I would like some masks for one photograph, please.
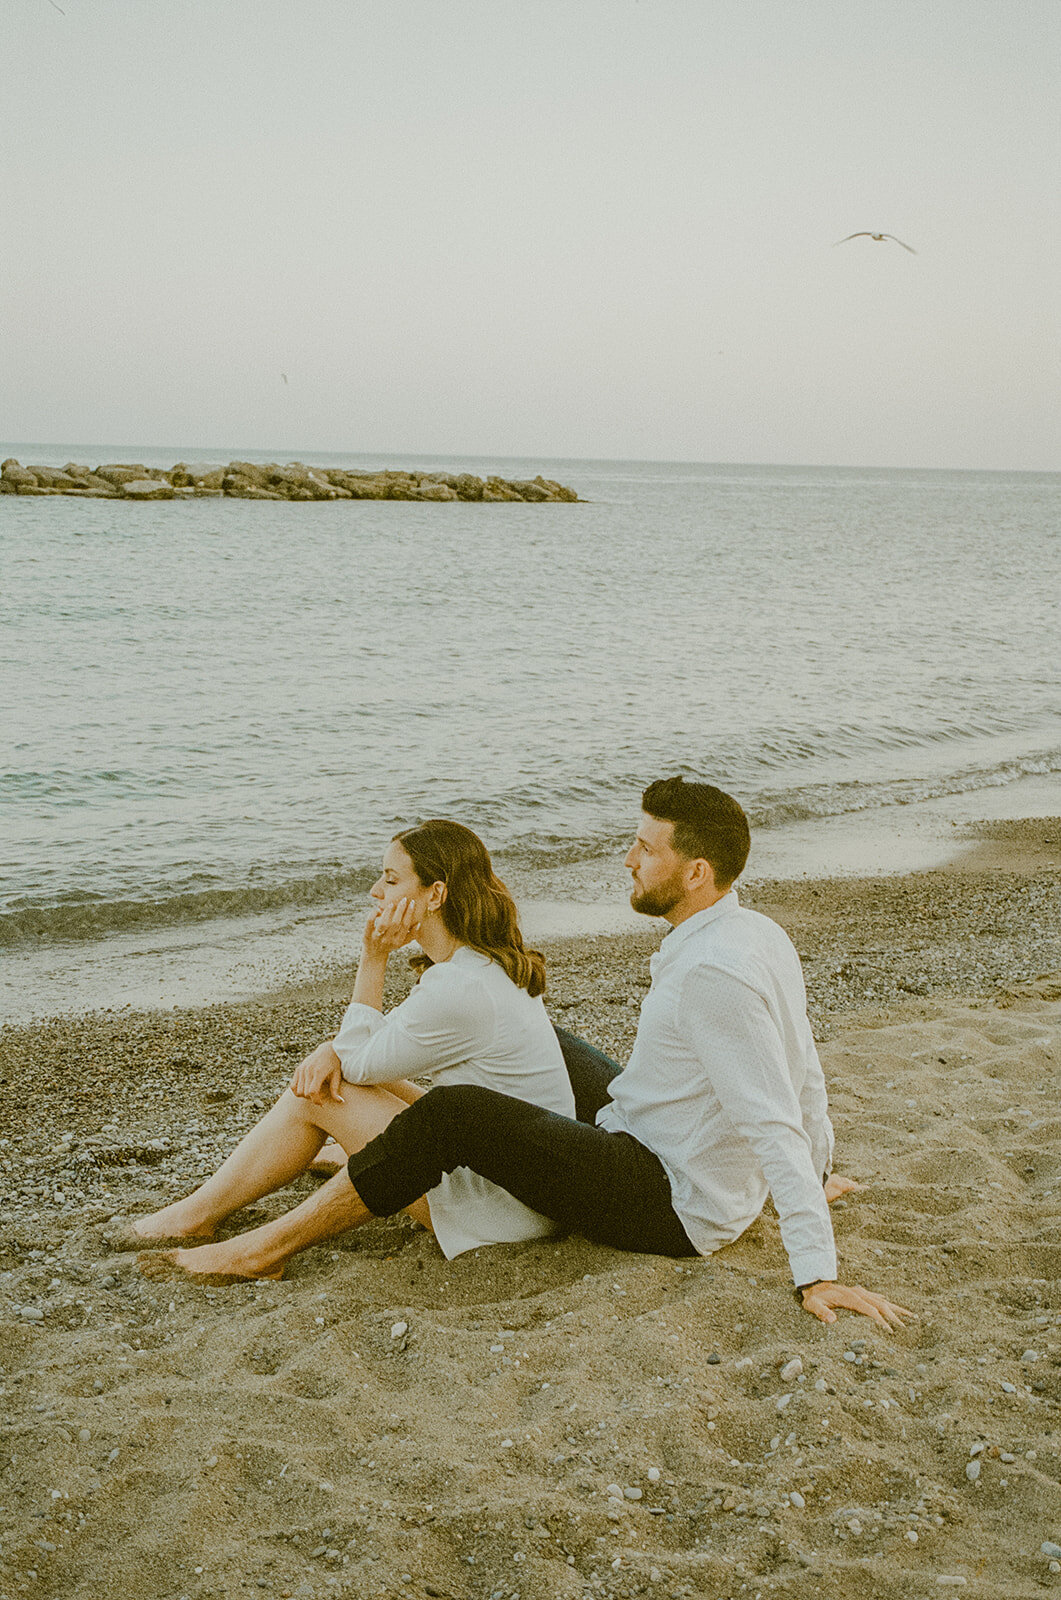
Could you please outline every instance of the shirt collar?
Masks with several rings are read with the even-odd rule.
[[[477,950],[470,946],[461,943],[449,959],[448,965],[481,965],[490,966],[491,958],[484,953]]]
[[[725,895],[709,907],[692,915],[670,931],[663,939],[657,955],[665,960],[669,960],[689,938],[711,923],[739,908],[739,902],[736,889],[732,887]]]

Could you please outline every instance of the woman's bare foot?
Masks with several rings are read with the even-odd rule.
[[[349,1156],[345,1149],[330,1137],[322,1146],[318,1154],[310,1164],[307,1170],[313,1174],[326,1177],[330,1177],[346,1166]]]
[[[854,1180],[833,1172],[827,1179],[824,1187],[827,1203],[831,1204],[848,1193],[858,1190],[861,1186]]]
[[[230,1240],[198,1247],[163,1251],[147,1251],[138,1256],[138,1268],[144,1276],[153,1279],[189,1278],[199,1282],[222,1284],[264,1279],[278,1280],[282,1278],[285,1267],[263,1263],[244,1247],[238,1236]]]
[[[185,1202],[174,1203],[148,1215],[134,1218],[116,1219],[104,1234],[106,1245],[115,1252],[155,1248],[182,1243],[186,1240],[208,1242],[214,1238],[214,1227],[200,1223],[196,1224],[190,1215]]]

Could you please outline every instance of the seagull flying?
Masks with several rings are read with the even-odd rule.
[[[839,244],[858,237],[867,237],[876,242],[882,242],[886,240],[891,240],[899,244],[910,253],[918,252],[895,236],[887,233],[877,233],[866,231],[853,233],[834,243]]]
[[[282,372],[281,371],[280,375],[286,386],[288,383],[288,378],[286,373]]]

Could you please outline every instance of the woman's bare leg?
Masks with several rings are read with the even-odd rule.
[[[307,1170],[316,1175],[328,1177],[332,1176],[346,1164],[346,1159],[351,1152],[346,1150],[330,1135],[317,1154],[309,1164]],[[407,1104],[411,1104],[427,1091],[409,1080],[394,1080],[379,1086]]]
[[[189,1196],[133,1223],[132,1232],[147,1243],[154,1238],[211,1239],[218,1224],[234,1211],[290,1183],[310,1166],[329,1133],[349,1155],[376,1136],[408,1102],[383,1087],[344,1085],[344,1102],[317,1105],[287,1090],[257,1125],[248,1132],[218,1170]],[[427,1220],[409,1208],[419,1221]]]

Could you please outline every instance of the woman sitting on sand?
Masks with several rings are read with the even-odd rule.
[[[330,1135],[348,1155],[358,1151],[425,1091],[407,1080],[421,1074],[434,1084],[472,1084],[497,1090],[567,1116],[574,1116],[574,1098],[557,1038],[543,1005],[544,959],[524,947],[513,900],[492,869],[489,853],[474,832],[450,820],[431,820],[396,835],[384,854],[382,873],[370,891],[376,904],[366,923],[352,1000],[334,1042],[324,1043],[298,1066],[290,1087],[212,1176],[187,1198],[123,1225],[111,1247],[141,1249],[209,1239],[228,1215],[293,1181],[312,1165]],[[553,1225],[500,1188],[463,1167],[443,1177],[439,1185],[406,1209],[434,1233],[447,1259],[483,1244],[521,1240],[549,1233]],[[423,953],[421,978],[405,1001],[383,1016],[383,992],[388,956],[416,938]]]

